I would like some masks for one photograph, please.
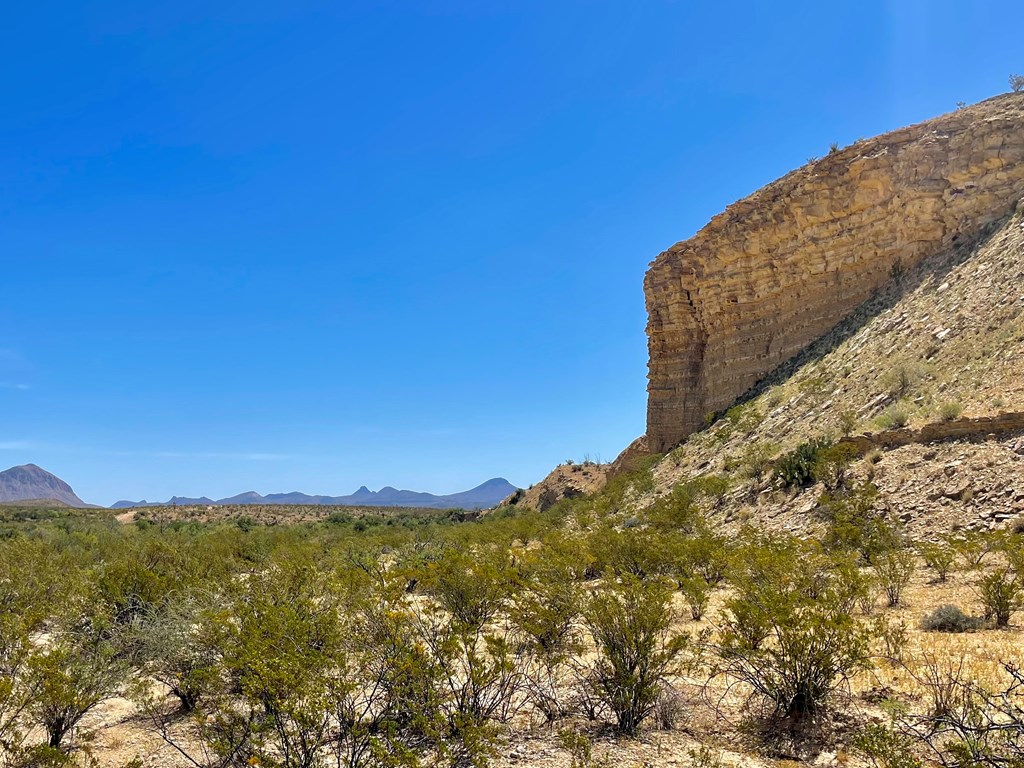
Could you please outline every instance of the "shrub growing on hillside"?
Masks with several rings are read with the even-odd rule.
[[[899,361],[884,375],[883,384],[891,396],[898,399],[904,397],[909,394],[917,383],[928,374],[927,366],[917,361]]]
[[[872,482],[866,481],[848,490],[823,494],[818,503],[817,512],[827,524],[823,543],[827,551],[842,551],[857,552],[863,564],[870,564],[882,554],[899,546],[899,534],[880,512],[873,509],[878,495],[878,489]]]
[[[703,498],[709,500],[713,506],[718,506],[722,501],[732,486],[732,481],[729,477],[722,475],[702,475],[689,481],[687,485],[694,498]]]
[[[857,448],[850,444],[834,444],[820,450],[812,466],[812,475],[813,479],[824,484],[826,488],[834,491],[844,486],[847,479],[847,472],[850,465],[858,456]]]
[[[684,600],[689,608],[691,617],[695,622],[702,619],[710,599],[712,588],[702,577],[691,577],[680,580],[679,587]]]
[[[962,415],[963,411],[963,407],[959,403],[953,402],[948,402],[940,405],[940,416],[942,420],[947,422],[954,421]]]
[[[815,481],[814,470],[815,465],[824,451],[832,447],[832,442],[826,438],[820,438],[815,440],[801,444],[778,459],[775,466],[775,478],[784,488],[801,488],[810,486]]]
[[[888,408],[874,420],[876,425],[882,429],[897,429],[905,427],[910,422],[910,412],[904,405],[896,404]]]
[[[1017,93],[1024,91],[1024,75],[1014,74],[1009,76],[1008,81],[1012,92]]]
[[[730,553],[725,539],[706,529],[702,529],[695,534],[674,542],[670,552],[670,572],[676,579],[681,589],[686,579],[699,578],[709,585],[717,586],[724,580],[730,565]]]
[[[625,578],[621,584],[597,593],[588,604],[585,619],[600,655],[592,671],[592,683],[598,695],[607,705],[615,716],[617,727],[623,734],[634,735],[655,708],[666,679],[687,644],[687,637],[670,632],[673,617],[671,606],[671,593],[662,585],[655,583],[645,584],[634,578]]]
[[[771,466],[774,457],[778,450],[777,446],[772,443],[758,441],[751,443],[744,449],[741,459],[743,475],[751,481],[755,487],[759,487]]]
[[[987,531],[969,531],[960,537],[955,543],[957,554],[962,561],[962,568],[973,570],[978,570],[983,566],[987,558],[998,548],[1000,543],[997,537]]]

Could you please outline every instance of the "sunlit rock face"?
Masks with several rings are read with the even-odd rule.
[[[1024,195],[1024,94],[1007,94],[929,121],[857,143],[804,166],[727,208],[693,237],[660,254],[647,272],[644,284],[648,314],[649,373],[647,431],[651,451],[665,452],[703,424],[706,415],[727,407],[765,375],[831,329],[902,268],[909,268],[979,234],[987,225],[1006,216]]]

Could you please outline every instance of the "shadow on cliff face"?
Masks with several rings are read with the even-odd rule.
[[[874,318],[897,305],[900,301],[931,282],[937,289],[949,272],[969,259],[995,233],[1004,227],[1009,220],[1024,213],[1024,198],[1017,205],[1015,211],[986,226],[973,237],[959,241],[954,237],[954,245],[942,254],[926,260],[911,270],[904,271],[897,266],[887,284],[819,339],[762,378],[758,383],[734,401],[733,405],[743,404],[759,396],[771,387],[784,383],[805,365],[819,361],[857,333]]]

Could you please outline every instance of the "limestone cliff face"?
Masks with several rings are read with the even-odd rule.
[[[985,226],[1007,215],[1024,193],[1024,94],[1007,94],[935,119],[854,144],[793,172],[727,208],[694,236],[659,255],[645,276],[650,361],[647,435],[652,451],[666,451],[702,425],[705,415],[727,407],[765,375],[827,332],[890,278],[896,263],[908,268],[978,234]]]

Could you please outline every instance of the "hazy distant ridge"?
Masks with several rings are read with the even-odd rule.
[[[515,491],[516,487],[503,478],[493,478],[470,490],[444,495],[408,490],[402,490],[387,486],[375,492],[362,485],[354,494],[342,496],[309,495],[301,492],[273,493],[264,496],[254,491],[245,492],[231,497],[215,500],[206,497],[194,498],[176,496],[166,502],[155,502],[122,500],[113,504],[111,508],[178,505],[309,505],[421,507],[445,509],[450,508],[479,509],[492,507]]]

